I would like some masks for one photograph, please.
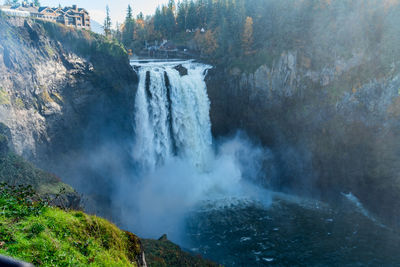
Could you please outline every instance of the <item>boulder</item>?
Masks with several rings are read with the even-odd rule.
[[[183,76],[188,75],[188,71],[187,68],[183,67],[180,63],[179,65],[174,68],[179,72],[180,76]]]

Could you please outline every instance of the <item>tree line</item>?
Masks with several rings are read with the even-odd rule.
[[[170,0],[167,4],[158,7],[153,15],[144,17],[141,13],[134,19],[131,5],[128,7],[125,22],[109,33],[110,37],[116,39],[126,47],[135,50],[141,49],[147,44],[166,39],[171,40],[179,46],[185,46],[198,53],[201,57],[220,62],[228,63],[243,62],[245,57],[254,62],[270,62],[279,56],[284,51],[295,49],[302,52],[306,55],[316,54],[322,63],[335,57],[348,57],[355,45],[372,49],[379,43],[384,36],[384,31],[395,27],[384,27],[388,24],[399,23],[399,8],[400,4],[398,0],[344,0],[340,1],[324,0],[305,0],[301,1],[283,0],[185,0],[178,1]]]
[[[249,54],[253,49],[253,20],[251,16],[247,16],[245,4],[245,0],[204,0],[192,1],[184,0],[177,3],[173,0],[171,0],[165,5],[159,6],[156,10],[154,15],[145,17],[140,13],[135,19],[132,14],[132,7],[128,6],[126,18],[122,25],[117,25],[116,29],[112,31],[108,8],[107,9],[107,16],[104,25],[105,34],[120,41],[127,48],[131,48],[141,49],[146,43],[151,43],[165,39],[176,41],[179,44],[185,44],[192,38],[195,43],[191,48],[197,50],[205,56],[209,56],[218,52],[223,53],[227,51],[231,53],[238,53],[244,49],[244,53]]]

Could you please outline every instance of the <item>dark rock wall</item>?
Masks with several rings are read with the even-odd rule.
[[[285,52],[270,66],[261,66],[255,73],[246,73],[234,68],[218,67],[210,71],[207,79],[209,96],[211,100],[211,116],[214,136],[224,135],[241,128],[273,150],[279,174],[266,183],[278,190],[334,201],[343,192],[352,192],[371,210],[392,224],[399,224],[400,208],[400,179],[399,175],[400,157],[400,138],[399,101],[400,73],[394,71],[383,77],[370,77],[356,86],[352,81],[362,68],[369,68],[373,64],[367,56],[358,54],[347,60],[341,60],[320,70],[313,70],[307,66],[297,52]]]

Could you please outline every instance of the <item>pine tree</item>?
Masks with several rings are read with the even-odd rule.
[[[132,7],[129,5],[128,4],[126,19],[126,21],[132,20],[133,18]]]
[[[122,42],[126,48],[132,48],[134,39],[135,23],[135,19],[134,21],[132,7],[129,5],[128,4],[127,13],[122,32]]]
[[[110,11],[108,5],[106,7],[106,17],[104,21],[104,25],[103,25],[105,36],[109,38],[111,35],[111,28],[112,24],[110,15]]]
[[[176,23],[173,9],[175,8],[174,1],[172,1],[166,9],[164,14],[165,18],[164,27],[165,37],[170,38],[174,37],[176,28]]]
[[[172,10],[173,13],[175,13],[176,9],[175,0],[169,0],[168,5],[168,9]]]
[[[198,28],[198,20],[195,3],[192,0],[189,5],[186,18],[186,27],[191,30]]]
[[[117,21],[116,23],[116,29],[114,34],[114,38],[119,42],[122,42],[122,34],[120,29],[120,25]]]
[[[188,7],[187,0],[182,1],[184,2],[179,2],[178,5],[176,21],[177,25],[177,29],[180,31],[186,31],[186,25],[187,7]]]
[[[144,16],[142,12],[140,12],[137,16],[137,20],[140,20],[144,21]]]

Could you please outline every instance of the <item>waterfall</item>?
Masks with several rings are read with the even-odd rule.
[[[210,66],[192,61],[159,62],[152,61],[148,62],[131,62],[138,72],[139,82],[135,103],[135,132],[134,159],[144,170],[150,170],[162,165],[174,156],[185,158],[198,168],[203,169],[207,168],[207,162],[210,158],[212,141],[211,126],[209,115],[210,103],[207,93],[205,81],[205,75]],[[182,76],[176,68],[179,64],[188,70],[188,74]]]
[[[269,206],[271,195],[253,183],[263,170],[262,162],[270,157],[269,152],[252,144],[245,136],[241,134],[217,140],[214,145],[211,134],[210,105],[205,80],[206,73],[210,66],[192,61],[158,61],[130,62],[139,76],[139,83],[135,101],[134,122],[135,130],[133,156],[135,164],[134,174],[123,182],[117,190],[117,198],[122,199],[120,209],[127,228],[146,237],[155,238],[166,232],[173,241],[179,242],[184,240],[185,224],[186,216],[201,206],[222,201],[224,203],[236,203],[239,198],[244,204],[254,200]]]

